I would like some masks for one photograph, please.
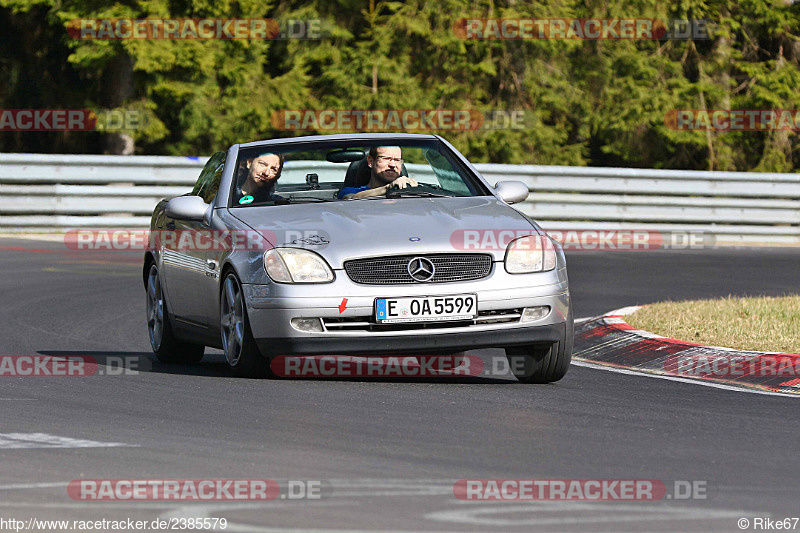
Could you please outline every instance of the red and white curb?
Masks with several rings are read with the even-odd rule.
[[[634,329],[623,317],[637,311],[641,306],[632,306],[616,310],[599,317],[592,318],[576,323],[573,362],[578,366],[587,366],[629,374],[637,374],[737,391],[783,396],[800,397],[800,354],[751,351],[704,345],[663,337],[650,332]]]

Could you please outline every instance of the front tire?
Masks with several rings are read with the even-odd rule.
[[[574,324],[571,309],[565,325],[565,334],[561,341],[550,344],[538,344],[505,348],[506,356],[512,372],[519,381],[527,384],[555,382],[563,378],[568,371],[572,356],[574,337]]]
[[[220,304],[220,328],[223,350],[229,367],[233,375],[239,377],[271,377],[272,373],[269,366],[270,361],[261,355],[252,335],[241,285],[234,272],[229,271],[224,278],[221,285]]]
[[[196,363],[200,361],[204,354],[205,345],[186,342],[179,339],[174,335],[166,305],[157,266],[154,262],[149,269],[146,288],[147,296],[147,323],[151,347],[159,362],[167,364]]]

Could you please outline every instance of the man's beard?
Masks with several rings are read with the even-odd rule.
[[[399,172],[393,172],[387,170],[376,174],[380,182],[387,185],[395,180],[400,177]]]

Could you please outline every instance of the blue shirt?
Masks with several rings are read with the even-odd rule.
[[[346,187],[340,190],[337,195],[338,199],[343,199],[345,196],[355,194],[369,189],[370,188],[366,185],[362,187]]]

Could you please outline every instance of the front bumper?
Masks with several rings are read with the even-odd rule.
[[[442,294],[477,293],[479,313],[512,314],[528,307],[548,306],[550,313],[537,320],[522,322],[521,318],[492,322],[426,324],[395,328],[378,327],[374,320],[374,302],[376,295],[383,296],[381,287],[372,287],[374,295],[351,295],[348,299],[346,310],[339,312],[339,305],[345,297],[326,294],[315,298],[273,297],[266,286],[244,285],[248,314],[252,333],[262,353],[277,355],[304,354],[312,355],[329,354],[377,355],[395,353],[427,355],[484,348],[560,342],[564,340],[567,333],[566,323],[571,302],[565,275],[559,282],[530,287],[478,289],[475,284],[454,284],[448,287],[416,287],[406,295],[411,296],[434,292]],[[319,318],[325,330],[320,332],[299,331],[291,325],[292,318]],[[352,327],[337,327],[337,323],[342,320],[355,322]]]
[[[457,352],[475,349],[544,343],[564,342],[566,332],[566,322],[556,324],[511,328],[429,334],[429,330],[415,330],[416,335],[378,334],[350,335],[344,336],[336,335],[275,338],[255,338],[261,353],[279,355],[305,354],[310,355],[372,355],[395,354],[433,355],[450,351]]]

